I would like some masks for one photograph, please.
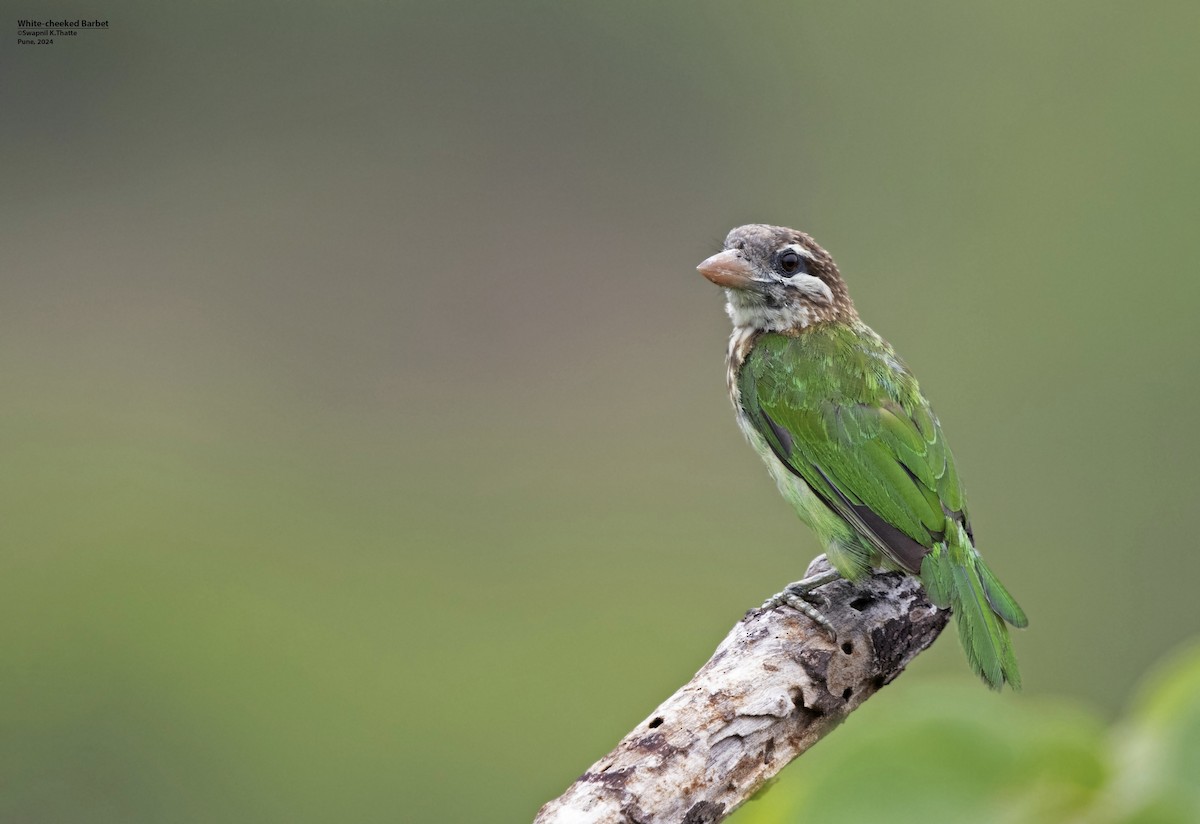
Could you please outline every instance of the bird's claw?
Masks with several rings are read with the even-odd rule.
[[[789,584],[785,589],[764,602],[761,609],[773,609],[784,605],[789,606],[804,614],[825,631],[832,642],[836,643],[838,639],[837,631],[816,605],[826,603],[825,598],[813,594],[814,590],[839,577],[835,572],[832,576],[828,574],[816,576]]]

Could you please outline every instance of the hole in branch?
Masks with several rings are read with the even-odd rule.
[[[841,648],[844,653],[848,655],[853,653],[854,647],[852,642],[846,641],[841,644]]]
[[[801,687],[795,687],[789,692],[794,705],[796,716],[804,723],[809,723],[825,714],[822,710],[810,707],[805,704],[803,693]]]
[[[664,723],[664,719],[661,717],[656,717],[652,719],[648,726],[652,729],[658,727]]]

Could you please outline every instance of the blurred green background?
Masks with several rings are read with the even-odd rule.
[[[791,513],[734,425],[725,390],[722,297],[693,270],[735,224],[771,221],[807,229],[837,257],[864,317],[905,355],[944,421],[967,485],[980,547],[1033,619],[1017,640],[1027,691],[999,698],[973,682],[950,633],[829,741],[830,756],[796,764],[753,811],[786,811],[841,753],[914,728],[939,702],[949,718],[984,718],[958,738],[987,751],[1003,731],[1065,729],[1062,746],[1092,747],[1158,658],[1200,633],[1193,517],[1198,506],[1200,254],[1200,4],[1057,3],[231,3],[120,3],[21,10],[21,15],[108,17],[112,27],[45,48],[0,46],[0,142],[6,166],[0,217],[0,517],[0,820],[26,822],[525,821],[694,672],[741,613],[797,576],[820,549]]]

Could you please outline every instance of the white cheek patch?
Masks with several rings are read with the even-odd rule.
[[[789,285],[797,290],[808,299],[816,303],[831,304],[833,300],[833,295],[828,285],[823,281],[815,276],[804,274],[799,274],[788,279]]]

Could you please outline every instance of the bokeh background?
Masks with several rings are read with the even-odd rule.
[[[735,428],[724,389],[722,297],[693,270],[735,224],[770,221],[805,228],[836,255],[864,317],[895,344],[921,378],[955,446],[983,552],[1033,618],[1016,642],[1027,686],[1020,696],[993,696],[973,681],[950,633],[829,741],[830,756],[897,734],[919,743],[887,752],[1020,751],[1009,739],[1063,727],[1092,742],[1122,713],[1153,664],[1200,633],[1197,548],[1200,261],[1200,6],[1194,3],[458,3],[28,3],[7,16],[108,17],[112,27],[44,48],[0,46],[0,147],[5,163],[0,232],[0,819],[17,822],[525,821],[697,669],[738,616],[799,574],[820,548],[788,509]],[[746,812],[790,821],[800,781],[821,788],[816,751]],[[913,726],[919,720],[979,722],[935,740]],[[1101,757],[1079,784],[1100,786]]]

